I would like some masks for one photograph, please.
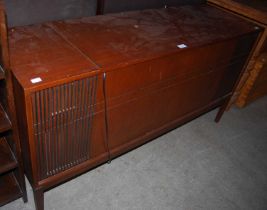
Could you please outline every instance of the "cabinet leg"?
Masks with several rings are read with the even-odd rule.
[[[221,107],[220,108],[216,116],[215,121],[217,123],[220,121],[225,110],[225,108]]]
[[[44,210],[44,191],[42,189],[38,189],[33,191],[35,203],[36,210]]]

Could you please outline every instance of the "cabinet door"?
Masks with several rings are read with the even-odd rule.
[[[96,129],[94,121],[97,118],[96,113],[96,105],[98,85],[98,76],[88,78],[53,87],[34,92],[32,95],[32,102],[34,141],[35,146],[39,180],[49,177],[72,167],[91,158],[91,144],[93,129]]]

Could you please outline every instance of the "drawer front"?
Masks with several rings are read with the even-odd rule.
[[[165,84],[153,90],[141,92],[134,96],[129,96],[128,100],[126,99],[120,101],[121,103],[113,106],[109,109],[110,145],[112,149],[135,140],[155,131],[161,127],[178,119],[204,106],[208,105],[217,90],[213,88],[216,84],[217,76],[217,72],[210,72],[208,74],[182,81],[173,81],[167,84]]]
[[[34,143],[36,147],[36,157],[38,169],[39,180],[47,178],[72,167],[91,158],[91,139],[95,132],[94,121],[99,118],[96,114],[96,104],[98,80],[98,77],[92,77],[50,88],[39,91],[32,94],[33,132],[34,130]]]
[[[227,64],[235,48],[236,40],[232,40],[227,42],[202,47],[188,50],[153,60],[133,65],[114,71],[108,72],[107,85],[108,97],[111,98],[117,97],[121,95],[130,94],[134,91],[146,88],[160,82],[171,79],[175,77],[181,80],[185,78],[194,77],[206,73],[220,65]]]

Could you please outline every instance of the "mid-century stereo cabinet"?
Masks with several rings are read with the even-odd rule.
[[[77,19],[51,22],[35,25],[10,28],[9,37],[10,62],[14,77],[14,91],[26,174],[33,188],[37,210],[44,210],[44,191],[134,148],[212,109],[221,107],[215,121],[219,121],[249,58],[251,51],[258,39],[261,29],[246,21],[204,4],[197,6],[188,6],[147,10],[121,13]]]

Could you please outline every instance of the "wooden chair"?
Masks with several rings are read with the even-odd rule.
[[[25,180],[23,170],[23,165],[21,153],[21,147],[19,139],[17,124],[17,119],[14,102],[13,88],[12,75],[10,70],[10,66],[8,49],[6,19],[3,3],[4,2],[0,1],[0,46],[1,44],[0,53],[1,51],[0,60],[0,128],[0,206],[4,205],[9,202],[21,197],[23,198],[24,202],[27,202],[27,196],[25,184]]]

